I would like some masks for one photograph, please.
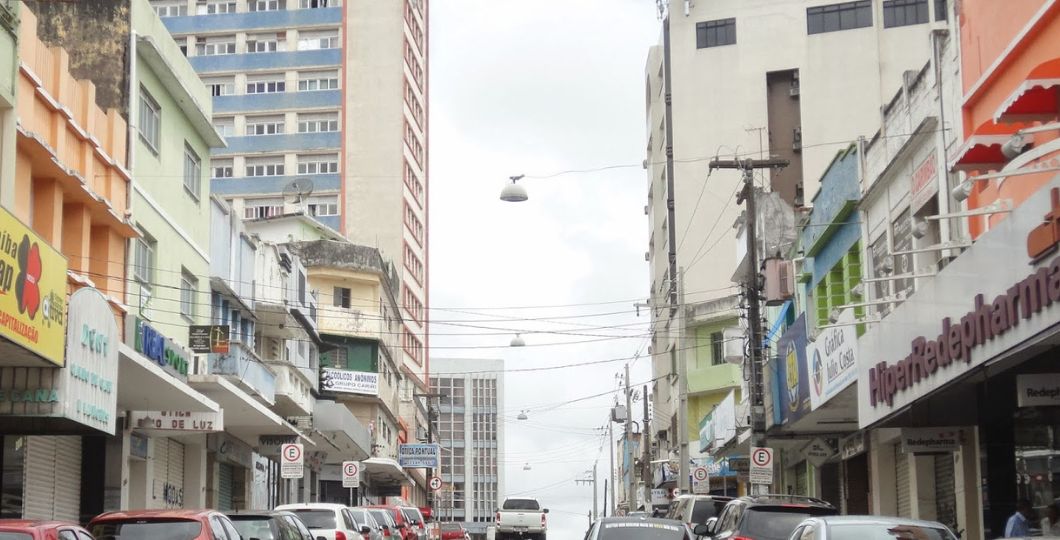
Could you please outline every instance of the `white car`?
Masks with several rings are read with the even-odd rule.
[[[279,505],[276,510],[290,511],[302,520],[316,539],[323,538],[327,540],[360,540],[364,533],[360,529],[349,508],[341,504],[321,503],[306,503],[302,504]]]

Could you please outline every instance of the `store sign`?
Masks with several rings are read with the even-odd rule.
[[[129,417],[130,426],[137,429],[201,432],[219,432],[224,430],[223,419],[223,413],[187,411],[131,411]]]
[[[1054,373],[1043,374],[1037,373],[1033,374],[1017,374],[1017,402],[1019,407],[1054,406],[1060,404],[1060,374]]]
[[[809,378],[805,357],[807,345],[805,317],[803,312],[783,334],[777,344],[778,355],[772,360],[774,408],[774,422],[779,425],[785,425],[795,422],[810,411]]]
[[[653,506],[667,505],[669,504],[669,500],[667,496],[667,489],[660,489],[652,488],[651,491],[651,502]]]
[[[0,209],[0,336],[32,352],[55,366],[64,367],[64,339],[66,331],[65,317],[66,313],[67,261],[61,254],[5,209]]]
[[[835,453],[834,449],[827,442],[819,438],[812,441],[805,447],[801,451],[802,455],[806,461],[808,461],[816,467],[820,466],[830,459]]]
[[[132,432],[134,433],[130,433],[130,456],[137,457],[143,459],[148,459],[148,438],[140,433]]]
[[[288,444],[293,444],[298,442],[299,437],[295,435],[260,435],[258,441],[257,452],[262,455],[277,456],[280,452],[283,445]]]
[[[938,191],[938,173],[937,160],[935,149],[931,147],[931,152],[916,168],[911,177],[911,187],[912,202],[911,206],[914,212],[920,209],[936,195]]]
[[[191,355],[189,351],[173,340],[161,333],[140,318],[133,318],[134,329],[135,333],[134,346],[135,350],[155,362],[167,371],[182,380],[186,381],[189,368]]]
[[[398,452],[398,459],[399,465],[403,468],[438,468],[440,459],[440,446],[437,444],[400,444]]]
[[[909,454],[951,452],[959,450],[963,437],[963,430],[955,427],[934,427],[930,428],[901,428],[901,444],[902,452]]]
[[[838,326],[822,329],[815,342],[807,347],[806,357],[809,362],[810,383],[809,388],[811,410],[815,410],[830,400],[857,380],[857,328],[854,324],[854,310],[849,308],[843,310],[837,322]]]
[[[217,353],[221,354],[228,353],[230,349],[230,325],[194,325],[189,327],[189,348],[196,353]]]
[[[66,342],[66,368],[44,367],[0,368],[0,380],[7,381],[0,393],[0,416],[45,418],[45,424],[56,420],[71,421],[113,435],[116,428],[116,390],[119,336],[114,314],[104,296],[93,288],[81,288],[70,296]]]
[[[339,393],[347,393],[376,396],[379,392],[379,373],[353,371],[330,368],[321,368],[321,376],[320,385],[321,391]]]
[[[871,351],[871,357],[859,362],[859,423],[862,428],[870,426],[987,361],[1033,338],[1060,320],[1060,257],[1044,260],[1060,240],[1060,177],[1013,210],[1010,216],[979,237],[975,244],[917,290],[915,294],[881,322],[870,326],[858,345],[861,351]],[[967,312],[954,312],[953,305],[968,305]],[[1021,260],[1030,261],[1031,268],[1014,263]],[[1051,229],[1043,233],[1043,220]]]
[[[253,456],[253,449],[245,443],[225,433],[212,433],[207,436],[207,449],[215,454],[216,459],[248,469],[252,468],[254,463]]]
[[[845,460],[850,459],[865,452],[866,450],[866,437],[862,431],[841,440],[839,445],[840,447],[840,459]]]

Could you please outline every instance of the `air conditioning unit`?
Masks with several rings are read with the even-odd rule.
[[[793,140],[792,149],[797,152],[801,151],[802,147],[802,138],[801,127],[797,127],[793,129]]]
[[[764,297],[766,305],[779,305],[792,298],[795,292],[793,263],[789,260],[774,258],[764,260]]]

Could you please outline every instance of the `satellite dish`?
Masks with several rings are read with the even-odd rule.
[[[286,185],[283,190],[284,201],[289,204],[300,205],[305,202],[313,191],[314,185],[312,180],[308,178],[297,178]]]

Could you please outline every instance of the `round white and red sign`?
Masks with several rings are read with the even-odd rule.
[[[351,477],[355,477],[358,475],[359,469],[356,462],[346,462],[343,466],[343,472],[344,476]]]
[[[302,452],[301,445],[295,444],[285,444],[283,450],[283,457],[285,461],[293,463],[302,461]]]
[[[693,472],[693,478],[697,481],[702,482],[708,480],[708,471],[706,467],[696,467]]]
[[[772,467],[772,452],[767,448],[756,448],[751,455],[752,464],[759,467]]]
[[[441,489],[443,484],[442,479],[436,476],[429,479],[429,486],[432,491],[437,491]]]
[[[680,488],[673,488],[670,493],[672,498],[677,498],[681,493]]]

